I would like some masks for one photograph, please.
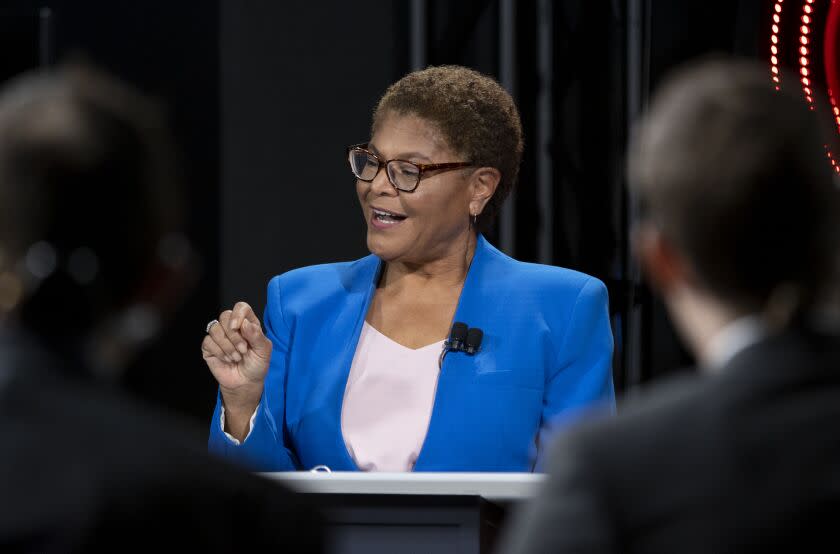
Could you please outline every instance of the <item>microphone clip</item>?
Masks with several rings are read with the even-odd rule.
[[[462,352],[468,355],[474,355],[479,352],[481,343],[483,338],[483,331],[478,328],[469,328],[464,322],[454,322],[449,337],[444,341],[444,345],[439,360],[439,368],[442,368],[442,364],[446,354],[449,352]]]

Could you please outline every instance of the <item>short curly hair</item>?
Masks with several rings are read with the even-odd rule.
[[[523,135],[520,115],[510,94],[493,78],[463,66],[444,65],[430,67],[406,75],[387,89],[374,110],[372,124],[372,133],[376,130],[379,123],[390,113],[414,115],[430,122],[438,128],[451,148],[478,166],[493,167],[501,172],[501,180],[479,219],[479,228],[486,228],[495,216],[517,181],[523,150]]]

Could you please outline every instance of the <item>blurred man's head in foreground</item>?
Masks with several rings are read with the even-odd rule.
[[[104,368],[121,365],[122,359],[134,346],[151,337],[159,326],[163,309],[189,255],[189,246],[177,231],[179,212],[178,184],[174,170],[172,140],[156,107],[134,91],[87,66],[65,66],[56,70],[27,74],[8,83],[0,93],[0,322],[22,327],[62,355],[79,356],[78,361]]]
[[[690,65],[674,73],[660,89],[638,127],[629,148],[629,179],[639,202],[641,215],[636,234],[637,251],[652,283],[663,295],[684,334],[694,332],[686,327],[706,325],[710,329],[743,314],[762,314],[783,324],[817,306],[836,278],[838,193],[826,155],[828,136],[799,94],[774,89],[764,68],[745,61],[710,60]],[[716,315],[688,322],[686,314],[702,312],[701,305],[714,307]]]

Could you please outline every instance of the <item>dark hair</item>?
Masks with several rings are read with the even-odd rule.
[[[492,78],[462,66],[448,65],[428,68],[408,74],[388,88],[373,111],[372,132],[389,112],[415,115],[430,122],[440,130],[450,147],[462,156],[468,161],[480,166],[493,167],[500,171],[501,179],[496,190],[479,219],[479,228],[486,228],[516,184],[523,150],[523,137],[520,116],[513,100],[506,90]]]
[[[802,295],[816,295],[834,274],[837,239],[838,193],[826,155],[826,135],[799,95],[774,89],[764,69],[745,61],[706,60],[677,71],[660,89],[639,126],[629,149],[629,180],[638,195],[646,219],[656,224],[692,265],[696,275],[710,292],[735,306],[749,310],[761,309],[780,285],[794,285]]]
[[[161,238],[177,226],[178,202],[170,137],[156,108],[132,90],[86,66],[70,65],[54,71],[22,75],[5,87],[0,96],[0,275],[20,274],[24,290],[15,308],[24,323],[42,335],[80,335],[112,311],[129,303],[157,258]],[[4,309],[11,309],[8,289]]]

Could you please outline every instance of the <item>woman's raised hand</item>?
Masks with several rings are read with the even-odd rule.
[[[235,407],[251,412],[255,408],[262,393],[263,383],[268,370],[272,347],[271,341],[264,335],[260,322],[250,305],[244,302],[238,302],[232,309],[224,311],[219,315],[216,323],[211,323],[202,345],[202,354],[212,374],[218,382],[228,411]]]

